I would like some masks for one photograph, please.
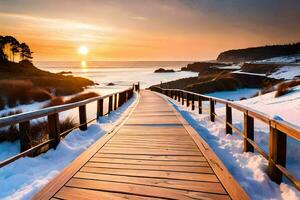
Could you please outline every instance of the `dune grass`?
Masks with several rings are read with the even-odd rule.
[[[46,105],[45,104],[43,108],[51,107],[54,106],[63,105],[65,103],[62,97],[53,97]]]
[[[300,85],[300,79],[296,79],[298,80],[294,80],[286,82],[280,83],[277,87],[275,95],[275,97],[279,97],[284,95],[290,92],[293,87]]]
[[[7,141],[12,142],[18,139],[19,135],[19,132],[16,126],[17,125],[10,125],[7,130],[0,130],[0,142]],[[14,115],[22,113],[22,110],[13,110],[15,111],[10,111],[7,113],[0,115],[0,118]]]
[[[11,108],[16,106],[19,104],[28,104],[34,101],[38,101],[39,102],[51,99],[52,97],[51,93],[45,89],[37,87],[35,87],[31,81],[25,80],[0,80],[0,96],[1,96],[4,103],[2,104],[6,105]],[[6,99],[6,102],[3,100]],[[2,105],[2,109],[4,108]]]
[[[42,142],[46,141],[49,137],[48,123],[44,120],[39,120],[41,121],[35,121],[37,122],[31,124],[30,129],[31,136],[32,140],[32,146],[38,145]],[[8,141],[9,142],[13,142],[19,139],[19,135],[20,133],[18,127],[15,125],[11,125],[6,129],[2,129],[0,132],[0,142]],[[64,132],[69,130],[79,125],[75,122],[73,118],[69,117],[68,117],[63,120],[60,120],[59,124],[60,128],[60,132]],[[22,112],[18,110],[17,111],[11,112],[1,116],[2,117],[8,116],[20,113]]]
[[[100,95],[94,92],[89,92],[87,93],[82,93],[75,96],[64,102],[67,103],[73,103],[88,99],[90,98],[99,96]]]

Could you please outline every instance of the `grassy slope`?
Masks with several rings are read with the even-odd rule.
[[[31,80],[34,86],[39,87],[50,89],[55,89],[57,95],[65,95],[72,94],[83,91],[83,88],[94,84],[94,82],[90,80],[81,77],[67,76],[59,74],[56,74],[41,70],[37,68],[28,62],[20,63],[16,63],[9,62],[5,63],[0,63],[0,80]]]

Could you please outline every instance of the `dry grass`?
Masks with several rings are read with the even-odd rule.
[[[84,93],[77,95],[66,101],[64,102],[67,103],[73,103],[88,99],[90,98],[99,96],[100,95],[94,92],[87,92],[89,93]]]
[[[50,102],[46,104],[43,108],[52,107],[52,106],[56,106],[64,104],[64,101],[62,97],[53,97],[50,101]]]
[[[19,132],[16,126],[17,125],[10,125],[7,130],[1,130],[0,133],[0,142],[4,141],[8,141],[12,142],[19,138]],[[22,110],[14,110],[16,111],[11,111],[7,113],[0,115],[0,118],[9,116],[22,113]]]
[[[294,80],[286,82],[284,82],[278,85],[277,88],[275,95],[275,97],[279,97],[284,95],[291,91],[291,88],[296,86],[300,85],[300,79],[296,80]]]
[[[48,125],[47,121],[42,121],[42,120],[32,124],[31,125],[30,130],[32,141],[32,146],[34,146],[39,144],[49,139],[49,134]],[[1,130],[0,133],[0,142],[8,141],[9,142],[13,142],[19,139],[19,131],[16,125],[11,125],[5,130]],[[60,131],[63,132],[67,131],[79,125],[75,122],[73,118],[68,117],[65,119],[60,121]],[[5,115],[6,116],[7,116],[20,113],[22,111],[14,111],[16,112],[11,112]],[[3,117],[4,115],[0,116]],[[41,152],[43,151],[38,151]]]
[[[21,104],[28,104],[32,102],[33,101],[42,101],[46,100],[51,99],[52,95],[46,90],[41,88],[35,87],[34,86],[31,81],[25,80],[0,80],[0,95],[4,97],[6,97],[6,104],[10,107],[15,107],[18,103]]]
[[[52,97],[51,93],[44,89],[40,88],[34,88],[29,91],[29,95],[32,99],[33,100],[39,102],[40,102],[51,99]]]

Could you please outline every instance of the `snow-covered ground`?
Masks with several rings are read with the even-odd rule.
[[[253,61],[253,63],[293,63],[300,60],[300,54],[295,54],[297,55],[283,56],[275,57],[268,59],[263,60]]]
[[[280,68],[280,69],[268,76],[268,77],[276,79],[284,79],[288,80],[292,79],[297,76],[300,76],[300,65],[298,66],[284,66]]]
[[[256,94],[260,91],[259,89],[251,88],[242,88],[244,89],[240,89],[231,91],[225,91],[209,93],[205,94],[205,95],[214,97],[218,98],[222,98],[228,100],[232,100],[234,101],[239,100],[243,98],[249,98]]]
[[[272,182],[266,173],[268,162],[264,157],[257,153],[243,152],[243,138],[236,133],[229,135],[225,134],[225,127],[223,122],[217,121],[212,123],[207,113],[200,115],[197,113],[197,109],[193,111],[183,106],[179,103],[165,96],[183,116],[198,132],[212,148],[218,156],[224,163],[236,179],[243,187],[252,199],[263,200],[277,199],[294,200],[300,199],[300,192],[290,185],[287,180],[279,185]],[[235,102],[265,113],[271,116],[275,116],[299,126],[300,124],[300,86],[294,88],[293,92],[278,98],[274,98],[274,92],[245,100]],[[288,137],[287,160],[287,169],[298,178],[300,178],[300,163],[299,159],[300,151],[300,143]],[[260,122],[255,119],[255,142],[268,154],[268,136],[269,126]],[[243,117],[242,113],[233,111],[233,124],[243,130]],[[224,119],[225,115],[225,111],[224,106],[218,105],[215,112]],[[218,97],[228,98],[227,93],[222,93]]]
[[[133,106],[136,102],[138,96],[134,95],[134,97],[115,111],[111,112],[109,116],[101,117],[97,122],[90,124],[87,131],[75,130],[68,134],[59,144],[55,150],[51,149],[45,153],[33,158],[28,157],[22,158],[0,169],[0,199],[29,199],[39,190],[45,185],[79,155],[101,137],[115,127],[125,116],[125,112],[127,112],[129,107]],[[19,142],[17,141],[13,143],[4,142],[0,144],[0,159],[6,158],[19,153]],[[87,106],[87,113],[95,115],[95,103],[90,106]],[[63,116],[69,116],[76,113],[78,115],[78,110],[68,113]]]

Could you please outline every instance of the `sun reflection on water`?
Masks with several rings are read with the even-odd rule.
[[[87,72],[88,70],[88,66],[86,61],[81,61],[81,71],[83,72]]]

